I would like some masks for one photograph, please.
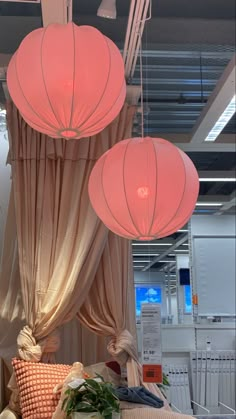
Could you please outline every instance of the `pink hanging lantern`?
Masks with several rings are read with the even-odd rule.
[[[199,190],[198,174],[191,160],[186,154],[171,143],[163,139],[146,137],[128,139],[120,142],[102,156],[95,165],[91,174],[89,182],[89,194],[92,205],[98,216],[110,230],[119,235],[129,239],[142,240],[152,240],[170,235],[186,224],[191,216],[195,206]]]
[[[7,83],[11,97],[26,122],[33,128],[54,138],[79,138],[93,135],[103,130],[119,113],[124,103],[126,92],[126,86],[124,76],[124,66],[122,57],[116,45],[95,28],[88,26],[77,26],[71,22],[66,25],[54,24],[33,31],[23,40],[10,62],[7,73]]]

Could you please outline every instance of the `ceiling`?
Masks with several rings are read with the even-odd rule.
[[[227,66],[232,59],[235,52],[235,28],[236,4],[233,0],[152,0],[152,18],[146,22],[142,39],[142,60],[144,111],[144,133],[153,136],[161,136],[177,144],[185,150],[196,166],[200,176],[235,177],[236,163],[235,135],[236,131],[236,119],[234,115],[214,143],[207,144],[202,141],[193,141],[202,113],[212,106],[212,97]],[[22,39],[31,31],[43,25],[43,18],[40,4],[30,4],[19,2],[0,1],[0,101],[4,106],[5,98],[4,94],[5,70],[11,55],[17,48]],[[188,233],[184,231],[150,244],[133,243],[134,263],[135,269],[158,270],[172,268],[175,276],[175,254],[179,252],[188,253]],[[87,24],[95,26],[114,41],[123,52],[130,8],[130,0],[117,0],[117,20],[110,20],[97,17],[96,12],[100,4],[100,0],[73,0],[73,21],[78,24]],[[195,214],[235,214],[236,205],[235,196],[235,182],[201,182],[199,202],[221,202],[221,207],[212,206],[196,207]],[[134,74],[128,77],[127,83],[132,86],[140,86],[140,62],[138,58],[135,68]],[[134,120],[133,135],[141,135],[141,115],[138,111]],[[149,253],[148,257],[142,256]],[[159,257],[159,262],[154,260]]]

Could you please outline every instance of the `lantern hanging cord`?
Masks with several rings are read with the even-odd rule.
[[[148,54],[146,54],[146,58],[145,62],[146,70],[145,74],[146,82],[146,108],[147,106],[146,113],[147,129],[147,133],[149,133],[149,91],[148,74]],[[146,51],[148,50],[148,27],[146,27],[145,35],[145,39]]]
[[[143,102],[144,98],[143,91],[143,73],[142,56],[142,38],[140,33],[139,32],[140,42],[140,74],[141,92],[141,135],[143,139],[144,137],[144,107]]]
[[[140,49],[139,47],[140,69],[140,75],[141,93],[140,97],[141,101],[141,135],[143,139],[144,137],[144,103],[143,84],[143,70],[142,51],[142,36],[141,25],[142,23],[146,23],[148,21],[152,18],[152,0],[150,0],[149,5],[149,15],[146,19],[142,19],[136,24],[139,26],[139,30],[138,30]]]

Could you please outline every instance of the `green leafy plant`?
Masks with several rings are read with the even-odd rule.
[[[103,377],[97,376],[100,380],[99,382],[93,379],[85,379],[84,383],[73,389],[69,388],[65,391],[66,396],[62,404],[62,408],[66,413],[68,417],[74,412],[81,412],[85,413],[98,412],[103,418],[108,419],[112,419],[112,413],[114,412],[119,413],[120,411],[119,403],[118,399],[115,394],[113,386],[109,383],[104,381]]]
[[[158,386],[160,389],[165,398],[166,398],[165,389],[170,386],[170,384],[166,375],[166,374],[163,373],[163,380],[162,384],[158,384]]]

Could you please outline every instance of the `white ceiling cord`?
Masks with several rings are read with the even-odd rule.
[[[102,0],[97,12],[97,16],[110,19],[116,19],[117,14],[116,9],[116,0]]]
[[[125,65],[125,72],[126,80],[129,81],[133,77],[141,44],[141,39],[145,25],[146,21],[151,18],[151,0],[131,0],[127,29],[124,48],[123,57]],[[149,10],[149,16],[147,15]]]

